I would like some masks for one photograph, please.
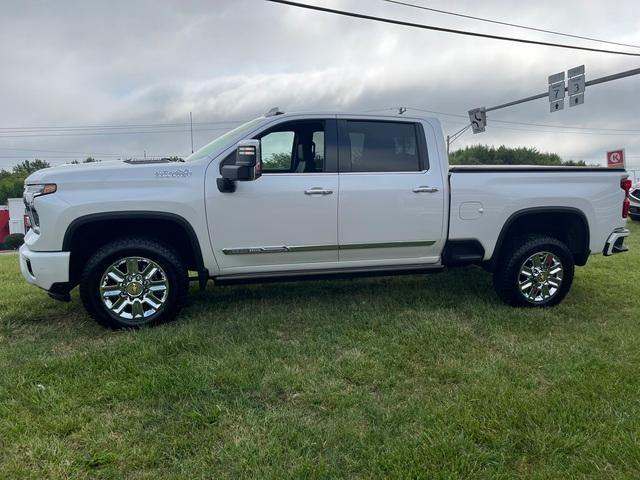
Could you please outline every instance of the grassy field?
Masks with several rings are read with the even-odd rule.
[[[634,224],[629,253],[612,258],[595,257],[577,272],[573,288],[562,306],[546,310],[513,309],[500,304],[492,290],[490,276],[478,268],[467,268],[438,275],[239,287],[209,287],[206,292],[192,291],[190,303],[176,323],[141,331],[111,332],[96,326],[83,312],[75,292],[72,304],[57,303],[21,280],[15,256],[0,256],[0,479],[111,478],[115,479],[276,478],[640,478],[640,227]]]

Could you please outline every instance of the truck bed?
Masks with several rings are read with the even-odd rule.
[[[625,172],[624,168],[587,167],[573,166],[555,166],[533,165],[456,165],[449,167],[449,172],[454,173],[470,173],[493,172],[557,172],[616,172]]]
[[[514,212],[541,212],[572,211],[581,215],[589,226],[589,248],[592,253],[602,252],[609,235],[624,222],[621,217],[624,193],[620,185],[621,180],[627,177],[626,170],[600,167],[581,167],[509,165],[505,166],[476,165],[470,166],[453,166],[449,168],[450,207],[449,240],[477,239],[485,251],[485,261],[491,257],[499,237],[501,226],[510,224]]]

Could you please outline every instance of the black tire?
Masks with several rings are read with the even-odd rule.
[[[494,287],[500,299],[505,303],[513,306],[532,307],[547,307],[556,305],[562,301],[570,289],[573,280],[575,265],[573,256],[565,244],[556,238],[542,235],[533,235],[512,242],[500,257],[494,271],[493,278]],[[518,282],[527,278],[521,274],[521,269],[527,260],[536,254],[542,252],[548,252],[554,255],[559,261],[562,268],[562,280],[559,286],[550,297],[538,300],[529,299],[521,290]],[[547,291],[554,290],[547,285]]]
[[[633,221],[640,221],[640,215],[629,215],[629,218]]]
[[[109,243],[101,247],[87,262],[82,273],[79,286],[80,296],[85,307],[92,318],[100,324],[113,329],[128,328],[136,328],[163,323],[174,319],[186,301],[189,285],[187,269],[178,254],[169,247],[152,239],[141,237],[126,237]],[[139,284],[133,288],[134,293],[139,293],[137,298],[127,296],[124,292],[109,298],[115,298],[114,303],[122,296],[125,301],[130,300],[134,303],[144,304],[148,310],[143,313],[142,318],[122,318],[122,314],[129,315],[140,314],[133,311],[133,305],[126,306],[120,316],[109,309],[104,302],[100,291],[103,284],[107,269],[126,258],[137,258],[141,261],[135,265],[144,266],[147,259],[160,267],[155,275],[161,275],[161,279],[157,282],[166,285],[164,290],[153,299],[161,298],[161,305],[157,310],[146,304],[146,289],[140,295],[139,288],[146,288]],[[131,313],[126,313],[127,308],[131,309]],[[150,277],[151,284],[153,279],[159,277]],[[144,296],[145,300],[139,301]],[[113,286],[114,289],[121,286]]]

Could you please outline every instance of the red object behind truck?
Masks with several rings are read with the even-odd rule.
[[[9,234],[9,212],[7,208],[0,207],[0,243],[3,243],[6,238]]]

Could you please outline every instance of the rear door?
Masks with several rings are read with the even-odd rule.
[[[444,231],[445,191],[437,155],[433,155],[435,165],[430,165],[424,126],[421,122],[353,119],[339,119],[338,124],[339,147],[340,191],[338,215],[338,238],[340,249],[339,262],[365,265],[437,263],[443,246]]]

